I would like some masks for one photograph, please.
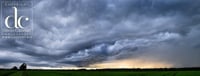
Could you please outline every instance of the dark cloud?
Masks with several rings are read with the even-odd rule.
[[[200,42],[198,38],[200,37],[199,32],[199,26],[200,1],[196,0],[127,0],[58,0],[60,1],[52,0],[45,0],[41,1],[35,0],[33,6],[34,21],[33,24],[34,28],[33,35],[33,39],[0,39],[0,50],[4,52],[0,58],[0,65],[6,66],[5,63],[12,64],[23,62],[27,62],[30,66],[57,67],[67,64],[67,65],[84,66],[109,60],[114,60],[126,58],[139,57],[146,57],[163,60],[173,64],[177,67],[190,66],[199,66],[200,61],[198,59],[200,56],[198,51],[199,49]],[[10,55],[6,56],[6,52],[13,54],[13,56],[20,56],[17,59],[9,56]]]

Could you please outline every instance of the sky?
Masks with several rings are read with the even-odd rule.
[[[64,69],[71,68],[157,68],[180,67],[200,67],[200,18],[200,0],[34,0],[32,8],[33,10],[33,29],[32,38],[10,39],[0,38],[0,68],[9,68],[13,66],[17,66],[23,63],[27,63],[28,68],[52,69],[56,69],[60,68]]]

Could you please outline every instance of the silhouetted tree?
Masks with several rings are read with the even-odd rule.
[[[26,70],[27,69],[27,65],[28,64],[24,63],[18,68],[21,70]]]

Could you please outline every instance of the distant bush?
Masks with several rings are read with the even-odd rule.
[[[19,69],[15,66],[10,69],[12,70],[17,70]]]

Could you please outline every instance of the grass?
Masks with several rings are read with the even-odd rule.
[[[65,70],[59,70],[61,71],[57,70],[32,70],[20,71],[14,70],[16,71],[12,70],[0,70],[0,76],[200,76],[200,70],[194,71],[156,71],[158,70],[152,71],[142,71],[126,70],[119,70],[121,71],[113,70],[115,71],[109,70],[104,70],[106,71],[100,70],[92,70],[88,71],[84,70],[85,71],[81,70],[74,71],[70,70],[71,71]]]

